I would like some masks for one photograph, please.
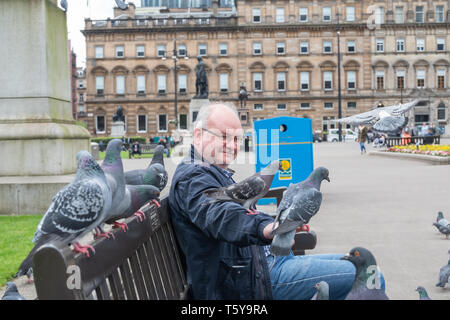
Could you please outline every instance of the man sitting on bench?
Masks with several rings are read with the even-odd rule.
[[[133,156],[136,154],[138,154],[140,159],[141,157],[142,159],[142,152],[141,147],[138,141],[134,141],[134,142],[131,146],[131,152],[130,156],[133,160]]]
[[[172,221],[181,249],[186,257],[187,279],[192,291],[192,299],[311,299],[315,292],[314,285],[323,280],[330,285],[330,299],[344,299],[351,288],[355,277],[355,268],[351,262],[340,259],[344,254],[293,256],[295,255],[273,257],[267,248],[272,239],[271,233],[274,222],[273,217],[261,212],[251,216],[241,205],[231,202],[213,202],[203,194],[205,190],[229,185],[235,183],[232,177],[233,171],[227,167],[236,159],[242,136],[242,128],[238,115],[234,106],[217,103],[207,105],[201,108],[194,126],[193,139],[190,155],[179,164],[173,177],[169,197]]]

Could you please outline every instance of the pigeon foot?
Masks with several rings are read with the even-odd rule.
[[[162,207],[161,206],[160,203],[156,200],[151,200],[150,203],[152,203],[158,208]]]
[[[95,250],[92,246],[88,245],[82,246],[79,242],[75,242],[74,244],[73,242],[74,250],[72,250],[76,253],[81,253],[85,254],[85,256],[89,258],[90,257],[89,252],[89,248],[95,255]]]
[[[125,233],[128,228],[128,225],[125,223],[118,222],[114,222],[113,224],[113,228],[118,228],[122,229],[123,233],[124,231]]]
[[[254,209],[247,209],[248,215],[256,215],[259,213]]]
[[[140,223],[141,222],[146,218],[146,216],[144,212],[139,210],[140,211],[138,211],[133,215],[136,216]]]
[[[94,239],[103,238],[107,238],[107,239],[111,238],[115,239],[115,237],[112,231],[106,232],[100,232],[97,230],[95,230],[94,237]]]
[[[310,230],[310,229],[309,225],[305,224],[303,225],[299,228],[300,233],[301,232],[309,232]]]

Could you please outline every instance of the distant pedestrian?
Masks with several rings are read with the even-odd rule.
[[[131,158],[133,158],[137,153],[139,156],[139,158],[142,158],[142,154],[141,147],[138,141],[137,140],[132,144],[131,153]]]
[[[368,132],[368,128],[362,125],[359,125],[358,128],[358,140],[357,140],[360,144],[361,155],[367,152],[366,150],[365,143],[367,140]]]
[[[101,140],[100,139],[99,146],[99,151],[102,152],[104,151],[104,142]]]
[[[345,142],[346,132],[346,131],[344,128],[342,131],[342,142]]]

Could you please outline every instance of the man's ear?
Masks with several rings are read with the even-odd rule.
[[[195,128],[193,132],[194,144],[195,145],[199,143],[200,143],[200,142],[202,138],[202,129],[200,128]]]

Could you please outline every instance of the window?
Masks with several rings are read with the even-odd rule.
[[[332,53],[332,42],[330,41],[323,41],[323,52],[326,53]]]
[[[276,22],[279,23],[284,23],[285,21],[285,17],[284,8],[276,8]]]
[[[308,8],[300,8],[300,22],[307,22],[308,20]]]
[[[198,55],[201,56],[206,56],[207,54],[207,45],[205,44],[199,44],[198,47]]]
[[[163,114],[159,114],[161,115],[158,115],[158,131],[161,132],[166,132],[167,130],[167,115]]]
[[[443,5],[440,5],[436,6],[436,14],[435,21],[438,22],[444,22],[444,7]]]
[[[178,46],[178,55],[181,56],[186,56],[187,53],[186,46],[187,45],[181,44],[179,45]]]
[[[437,111],[437,119],[445,121],[446,119],[446,107],[444,103],[440,103],[438,106]]]
[[[254,110],[263,110],[263,104],[254,104]]]
[[[124,46],[116,46],[116,57],[121,58],[125,57],[124,56]]]
[[[95,58],[100,59],[104,57],[104,50],[103,46],[95,46]]]
[[[311,107],[310,103],[306,102],[304,102],[300,104],[300,109],[310,109]]]
[[[262,91],[262,73],[261,73],[258,72],[253,74],[253,90],[258,92]]]
[[[137,118],[138,125],[137,132],[147,132],[147,116],[145,115],[138,115]]]
[[[357,103],[353,101],[349,101],[351,102],[347,102],[347,108],[350,109],[356,109]]]
[[[401,24],[399,23],[404,23],[404,19],[403,6],[399,6],[395,7],[395,22]]]
[[[417,87],[420,88],[424,88],[425,86],[425,74],[426,74],[425,70],[417,70]]]
[[[347,42],[347,51],[350,53],[354,53],[356,51],[355,46],[355,42],[354,40],[350,40],[348,41]]]
[[[226,43],[223,43],[219,44],[219,54],[222,56],[226,56],[228,53],[228,45]]]
[[[285,43],[283,42],[277,42],[276,45],[277,51],[276,53],[280,55],[285,54]]]
[[[309,49],[309,45],[308,41],[301,41],[300,44],[300,53],[303,54],[308,54]]]
[[[331,8],[329,7],[323,7],[322,12],[322,19],[324,22],[328,22],[331,21]]]
[[[300,74],[300,78],[301,90],[305,91],[309,90],[309,80],[310,76],[309,72],[301,72]]]
[[[423,38],[417,38],[416,41],[416,45],[417,51],[421,52],[425,51],[425,39]]]
[[[158,76],[157,74],[157,79],[158,93],[160,94],[164,94],[166,91],[166,75],[164,74],[159,74]]]
[[[376,71],[376,78],[377,90],[384,90],[385,86],[385,80],[384,82],[385,76],[385,71],[381,70],[377,70],[379,71]]]
[[[97,116],[96,117],[96,133],[105,133],[106,131],[105,116],[101,115]]]
[[[179,74],[178,77],[178,89],[180,93],[186,93],[187,91],[187,75],[185,74]]]
[[[397,70],[397,88],[400,89],[405,89],[405,77],[406,73],[405,70]]]
[[[423,23],[424,21],[424,6],[416,6],[416,23]]]
[[[253,8],[252,11],[253,23],[260,23],[261,21],[261,13],[259,8]]]
[[[383,24],[384,22],[384,7],[377,7],[375,11],[375,24]]]
[[[396,42],[396,48],[397,52],[404,52],[405,50],[405,40],[403,39],[397,39]]]
[[[157,56],[160,57],[165,57],[166,53],[166,46],[164,45],[158,45],[157,48]]]
[[[284,103],[279,103],[281,104],[277,104],[277,110],[286,110],[287,108],[286,104]]]
[[[137,57],[144,57],[145,55],[145,46],[143,45],[139,45],[136,47],[136,51]]]
[[[79,102],[83,102],[84,100],[84,94],[79,94]]]
[[[324,81],[324,89],[327,90],[332,90],[332,72],[327,71],[323,73]]]
[[[118,94],[123,95],[125,92],[125,76],[121,75],[117,75],[116,78],[116,94]]]
[[[223,92],[227,92],[228,90],[228,74],[226,73],[222,74],[219,74],[220,86],[220,91]]]
[[[440,69],[438,70],[437,71],[437,88],[440,89],[445,89],[446,87],[445,82],[446,70]]]
[[[331,102],[325,102],[324,105],[324,109],[333,109],[333,103]]]
[[[445,38],[437,38],[437,51],[445,51]]]
[[[377,39],[376,42],[376,52],[384,52],[384,39]]]
[[[256,55],[261,55],[262,53],[262,44],[260,42],[257,42],[253,43],[253,54]]]
[[[286,91],[286,73],[284,72],[277,72],[277,90],[280,91]]]
[[[356,89],[356,71],[347,71],[347,87],[349,90]]]
[[[145,75],[138,75],[137,78],[137,90],[138,94],[144,94],[146,90],[146,80]]]
[[[180,114],[179,117],[179,128],[183,130],[184,130],[188,129],[187,124],[187,114]]]
[[[350,6],[346,8],[346,20],[349,22],[351,22],[355,21],[355,7],[351,6]]]
[[[97,94],[104,94],[104,76],[96,76],[96,90]]]

